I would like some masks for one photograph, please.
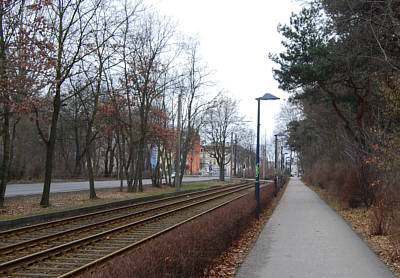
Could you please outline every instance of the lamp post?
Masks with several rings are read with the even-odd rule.
[[[235,164],[234,171],[234,175],[236,178],[237,174],[237,136],[235,133],[234,146],[234,166]]]
[[[296,161],[297,173],[297,177],[300,177],[300,171],[299,158],[299,154],[297,151],[296,156],[297,160]]]
[[[281,146],[281,162],[280,167],[281,165],[280,173],[281,177],[280,182],[280,188],[284,187],[283,186],[283,182],[284,174],[283,176],[284,162],[284,155],[286,154],[283,154],[283,143]]]
[[[290,158],[289,153],[286,157],[285,155],[285,172],[288,172],[290,176],[289,166],[290,160]]]
[[[180,163],[181,155],[181,140],[180,142],[181,136],[181,124],[182,102],[181,104],[182,93],[180,93],[178,97],[178,113],[177,118],[178,116],[177,123],[177,130],[178,138],[177,143],[176,160],[175,179],[175,189],[176,191],[180,191],[181,184],[180,183],[181,167]]]
[[[234,166],[233,161],[233,131],[231,134],[230,151],[230,183],[234,182],[233,181],[233,164]]]
[[[274,177],[274,195],[276,198],[278,190],[278,184],[277,186],[278,180],[278,145],[278,136],[284,136],[284,133],[280,132],[280,133],[274,135],[275,137],[275,160]]]
[[[283,177],[285,180],[286,182],[286,177],[285,175],[288,170],[289,170],[288,166],[289,162],[289,158],[288,153],[285,153],[285,161],[284,159],[285,163],[283,165],[284,169],[283,167],[284,171],[283,169]]]
[[[260,209],[260,197],[259,190],[260,186],[259,179],[259,155],[260,125],[260,100],[278,100],[279,98],[268,93],[267,92],[264,96],[257,98],[256,99],[258,104],[257,121],[257,135],[256,156],[256,171],[255,190],[256,210],[256,218],[259,219]]]

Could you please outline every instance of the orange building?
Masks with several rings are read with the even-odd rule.
[[[200,174],[200,148],[201,150],[200,141],[200,136],[198,135],[197,134],[192,150],[189,151],[186,161],[185,170],[185,174]]]

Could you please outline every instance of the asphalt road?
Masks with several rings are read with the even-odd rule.
[[[276,209],[260,235],[256,243],[237,273],[236,278],[276,277],[283,278],[396,278],[393,274],[357,235],[341,217],[321,200],[315,193],[308,188],[298,178],[292,178],[285,193]]]
[[[6,190],[5,197],[17,196],[29,195],[38,194],[42,194],[43,187],[43,183],[27,183],[25,184],[8,184]],[[67,192],[85,190],[89,189],[89,181],[84,181],[82,182],[54,182],[51,184],[50,193],[61,192]],[[98,188],[112,188],[120,186],[120,180],[115,180],[113,181],[95,181],[95,186],[98,190]],[[218,177],[214,176],[206,176],[202,177],[184,177],[183,180],[184,182],[199,181],[218,179]],[[148,185],[152,183],[150,179],[146,179],[142,181],[144,185]],[[126,181],[124,181],[124,186],[126,186]]]

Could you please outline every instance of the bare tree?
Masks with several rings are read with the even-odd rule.
[[[115,37],[121,26],[123,26],[124,21],[130,19],[129,17],[120,19],[119,11],[115,10],[111,16],[109,14],[112,9],[108,2],[102,2],[100,7],[97,10],[90,23],[90,29],[94,30],[89,38],[92,43],[87,46],[93,49],[92,53],[81,61],[80,71],[82,74],[78,76],[79,80],[85,80],[84,85],[78,85],[82,82],[76,82],[79,87],[75,89],[81,103],[83,110],[83,115],[86,121],[85,152],[87,170],[89,179],[90,199],[97,199],[95,191],[94,182],[93,160],[92,156],[94,143],[98,134],[95,128],[100,129],[96,121],[99,110],[99,103],[105,96],[104,92],[107,88],[105,81],[105,72],[110,70],[115,67],[117,63],[115,58],[116,48],[111,46],[116,41]],[[129,16],[132,17],[137,9],[137,4],[134,9],[130,12]]]
[[[52,82],[47,94],[47,106],[35,106],[36,118],[36,124],[39,135],[46,147],[46,161],[43,191],[40,205],[45,207],[49,206],[49,197],[53,166],[53,161],[57,135],[57,126],[62,105],[67,99],[71,97],[68,91],[64,91],[63,86],[66,80],[75,74],[74,69],[78,62],[93,51],[84,45],[89,42],[88,37],[93,31],[89,23],[100,5],[101,0],[96,0],[87,2],[82,0],[64,2],[60,0],[52,3],[47,10],[47,19],[54,29],[51,39],[55,46],[54,56],[56,57],[56,64],[54,72],[52,74]],[[43,125],[41,122],[40,112],[47,112],[42,114],[42,118],[49,124]]]
[[[156,100],[161,98],[163,93],[161,89],[165,87],[163,77],[168,70],[172,61],[176,55],[171,41],[174,34],[174,27],[172,23],[160,18],[155,14],[151,13],[140,19],[137,26],[138,31],[132,35],[131,45],[127,47],[130,52],[126,54],[127,65],[124,88],[129,105],[128,106],[129,117],[128,134],[130,142],[131,154],[133,154],[134,141],[138,142],[137,145],[136,169],[132,191],[143,190],[142,184],[144,164],[144,155],[149,133],[149,117],[152,107]],[[134,115],[136,115],[137,123],[139,129],[137,133],[133,128]],[[133,165],[131,161],[131,167],[130,172],[133,173]],[[136,106],[136,111],[133,110],[133,102]],[[134,155],[131,155],[132,160]]]
[[[4,197],[10,169],[13,153],[13,144],[16,127],[20,120],[19,113],[27,114],[32,103],[32,99],[34,95],[39,93],[47,81],[46,76],[51,69],[53,59],[49,54],[54,46],[49,42],[47,37],[50,33],[50,29],[48,24],[42,15],[43,11],[50,4],[39,1],[1,1],[0,6],[0,103],[2,110],[2,126],[1,133],[3,145],[1,172],[0,197],[0,207],[4,202]]]
[[[186,47],[186,61],[182,78],[180,89],[183,101],[183,118],[182,125],[180,129],[181,144],[180,149],[181,153],[180,160],[181,170],[179,174],[180,182],[181,183],[184,175],[186,162],[189,152],[193,149],[196,139],[199,135],[200,129],[204,123],[203,118],[204,113],[209,109],[214,106],[215,97],[211,96],[209,91],[204,90],[213,84],[210,79],[211,71],[204,65],[203,65],[198,53],[199,43],[197,40],[190,39]]]
[[[210,155],[215,158],[220,169],[220,179],[222,182],[225,178],[225,166],[229,163],[231,158],[227,161],[226,160],[227,153],[226,146],[227,140],[238,124],[243,121],[243,118],[239,116],[237,109],[237,102],[227,97],[221,96],[216,102],[214,107],[206,112],[204,118],[205,123],[204,134],[211,150]]]
[[[254,130],[244,125],[240,125],[235,128],[235,134],[237,134],[236,158],[238,167],[242,168],[237,170],[243,173],[239,173],[243,178],[243,174],[245,175],[254,176],[253,170],[254,172],[255,158],[255,148],[256,136]]]
[[[297,121],[301,120],[302,116],[302,112],[299,106],[294,105],[294,104],[289,101],[287,101],[282,104],[280,108],[280,112],[276,115],[275,120],[275,125],[278,129],[274,130],[274,134],[276,134],[280,132],[285,132],[285,128],[287,127],[289,123],[293,121]]]

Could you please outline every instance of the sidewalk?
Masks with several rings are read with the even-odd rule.
[[[328,206],[312,191],[308,188],[297,178],[292,178],[282,199],[262,232],[255,245],[240,268],[236,276],[238,278],[253,278],[257,277],[274,278],[390,278],[395,277],[392,273],[369,248],[352,230],[342,218]]]

